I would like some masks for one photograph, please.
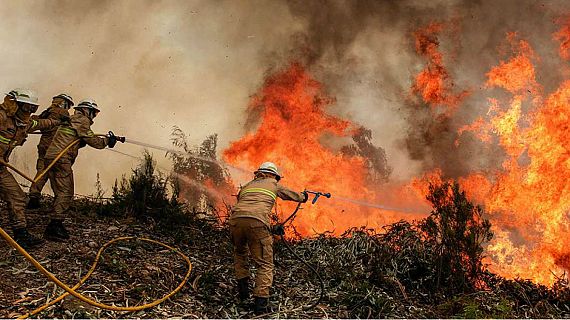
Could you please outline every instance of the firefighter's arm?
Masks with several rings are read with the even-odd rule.
[[[58,119],[43,119],[35,118],[30,120],[30,123],[28,128],[28,132],[31,132],[39,130],[47,130],[52,129],[60,125],[61,121]]]
[[[300,202],[306,202],[308,198],[308,194],[304,192],[296,192],[278,184],[277,185],[277,190],[276,195],[280,198],[284,200]]]
[[[88,130],[86,134],[85,135],[81,137],[82,142],[94,148],[99,149],[103,149],[107,146],[108,142],[108,137],[96,136],[95,135],[92,130]]]

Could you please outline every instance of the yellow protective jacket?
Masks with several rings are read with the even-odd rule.
[[[277,180],[273,178],[264,178],[260,177],[251,181],[242,187],[238,195],[238,202],[233,209],[230,219],[241,218],[253,218],[261,221],[270,228],[270,220],[269,216],[274,205],[277,197],[286,200],[300,202],[305,201],[305,196],[301,193],[296,192],[278,184]]]
[[[5,162],[9,162],[9,157],[15,147],[23,145],[29,133],[38,130],[45,130],[57,127],[60,123],[60,120],[50,119],[30,119],[26,124],[19,126],[16,123],[16,119],[14,115],[9,115],[9,112],[0,104],[0,155]]]
[[[108,138],[95,136],[91,128],[92,121],[85,115],[78,113],[71,116],[69,124],[65,123],[60,126],[55,133],[52,142],[48,148],[45,155],[45,159],[51,160],[56,158],[68,145],[77,139],[81,139],[81,142],[71,147],[60,159],[61,162],[67,162],[73,164],[78,154],[79,149],[84,146],[87,145],[97,149],[103,149],[107,146]]]
[[[45,154],[55,135],[57,128],[52,128],[41,130],[42,134],[39,142],[37,147],[38,153],[39,158],[44,158]],[[69,113],[67,109],[62,108],[57,105],[52,105],[45,110],[39,115],[39,119],[56,119],[58,120],[65,116],[69,117]]]

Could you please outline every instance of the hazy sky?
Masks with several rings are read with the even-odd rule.
[[[557,27],[552,20],[569,5],[562,1],[459,1],[315,1],[145,1],[141,0],[101,1],[42,1],[2,0],[0,26],[0,89],[7,91],[16,87],[29,87],[40,94],[41,110],[48,106],[52,96],[62,92],[72,95],[76,101],[89,97],[97,101],[102,110],[93,127],[94,131],[102,133],[112,130],[117,134],[158,145],[169,146],[171,128],[176,125],[189,134],[192,143],[198,143],[209,134],[218,133],[222,150],[230,142],[244,134],[245,109],[251,96],[261,85],[268,70],[283,65],[306,47],[315,52],[309,66],[315,76],[337,100],[331,111],[372,129],[375,144],[386,149],[394,180],[406,180],[438,160],[437,156],[428,154],[422,159],[412,159],[404,146],[404,138],[414,128],[410,121],[409,91],[414,75],[425,66],[425,61],[415,53],[412,33],[416,28],[432,21],[461,21],[458,28],[463,36],[458,38],[447,35],[441,49],[455,55],[448,67],[459,89],[478,89],[484,81],[486,72],[502,58],[497,49],[508,31],[519,31],[524,39],[528,37],[547,65],[558,53],[550,35]],[[101,174],[103,185],[109,189],[116,177],[129,173],[136,160],[107,151],[84,148],[74,166],[77,193],[92,194],[97,172]],[[31,136],[25,146],[15,152],[11,161],[33,175],[35,165],[37,136]],[[471,121],[474,115],[487,111],[486,95],[473,94],[468,102],[469,107],[454,120],[462,124]],[[559,82],[556,73],[547,68],[540,80],[546,85]],[[142,151],[141,147],[118,144],[117,150],[137,155]],[[163,166],[169,166],[163,152],[153,152]],[[476,167],[482,161],[466,161],[466,166]]]

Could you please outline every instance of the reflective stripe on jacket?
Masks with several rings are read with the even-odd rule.
[[[56,127],[60,124],[60,120],[48,119],[31,119],[23,125],[17,125],[15,116],[9,116],[5,110],[6,109],[0,107],[0,157],[2,157],[4,161],[8,161],[11,153],[15,147],[23,145],[26,140],[29,133],[38,130],[42,130]]]
[[[79,138],[88,145],[97,149],[104,149],[107,144],[107,137],[96,137],[90,127],[92,122],[89,118],[82,114],[77,113],[71,116],[70,119],[71,124],[67,125],[61,125],[55,133],[51,143],[46,152],[45,159],[55,159],[70,143]],[[79,148],[81,147],[79,143],[70,148],[61,158],[61,162],[68,162],[73,163],[77,157]]]
[[[56,128],[41,130],[42,134],[39,142],[37,146],[39,158],[44,158],[47,149],[51,143],[56,132],[58,128]],[[64,115],[69,117],[69,113],[67,109],[62,108],[57,105],[52,105],[41,113],[39,119],[61,119]]]
[[[269,227],[270,225],[270,220],[269,216],[274,205],[277,197],[286,200],[300,202],[304,201],[304,195],[300,193],[291,190],[278,184],[275,178],[257,178],[246,184],[240,191],[238,195],[238,203],[234,206],[230,219],[245,217],[258,219]]]

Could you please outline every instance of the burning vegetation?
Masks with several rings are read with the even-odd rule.
[[[521,279],[511,280],[485,270],[484,246],[492,236],[490,223],[481,207],[472,204],[457,183],[441,182],[427,186],[427,201],[433,206],[429,217],[415,221],[401,221],[384,226],[381,230],[353,227],[339,235],[326,233],[311,237],[296,234],[289,238],[292,249],[314,266],[324,280],[325,296],[316,308],[305,312],[302,307],[318,298],[318,277],[295,259],[282,243],[276,243],[276,280],[272,296],[275,313],[271,316],[285,318],[327,317],[342,318],[382,318],[386,317],[441,318],[459,317],[470,318],[492,317],[499,318],[548,317],[560,318],[569,316],[570,291],[567,280],[560,278],[551,288]],[[96,244],[120,235],[134,234],[167,242],[190,254],[194,268],[189,285],[163,305],[133,314],[101,310],[69,299],[37,315],[43,318],[62,317],[150,318],[180,316],[207,318],[249,318],[254,315],[241,305],[232,288],[236,286],[232,268],[228,226],[224,222],[214,221],[196,211],[191,204],[179,202],[171,193],[164,175],[157,171],[153,159],[146,155],[136,169],[114,190],[111,198],[80,198],[75,200],[75,210],[70,229],[87,235],[77,240],[71,250],[61,250],[62,244],[47,246],[35,252],[54,273],[72,283],[77,266],[67,262],[74,257],[83,257],[76,262],[87,270],[97,250]],[[184,266],[174,255],[162,255],[153,248],[134,243],[110,248],[103,254],[101,266],[78,292],[99,301],[112,301],[119,305],[126,301],[131,305],[146,303],[167,292],[179,283]],[[45,281],[32,272],[32,266],[5,246],[0,252],[4,264],[23,264],[18,268],[1,268],[0,277],[18,280],[1,282],[2,293],[0,316],[11,317],[21,314],[52,298],[51,289],[46,292]],[[32,218],[36,227],[41,228],[41,213],[33,213]],[[23,294],[20,283],[31,283]],[[197,200],[203,191],[195,190]],[[132,210],[143,207],[147,210]]]
[[[357,124],[326,111],[336,102],[303,64],[294,63],[269,75],[260,91],[253,97],[247,112],[251,115],[247,128],[254,128],[241,139],[232,143],[223,153],[223,159],[230,164],[251,168],[269,158],[283,165],[284,182],[298,189],[308,187],[330,191],[338,199],[353,199],[365,203],[381,203],[386,201],[385,193],[393,195],[395,207],[405,209],[424,202],[429,182],[456,180],[473,200],[484,206],[496,236],[486,248],[490,271],[512,278],[520,277],[550,285],[569,271],[567,245],[563,239],[568,239],[570,200],[568,185],[570,155],[568,146],[570,110],[570,85],[564,80],[552,94],[545,93],[537,77],[536,67],[542,62],[531,44],[516,33],[506,34],[501,52],[505,58],[486,72],[486,81],[478,90],[457,88],[451,73],[447,71],[441,43],[459,30],[450,28],[451,23],[434,22],[413,32],[417,54],[426,60],[424,69],[414,76],[410,92],[420,100],[412,102],[418,127],[412,129],[406,141],[410,154],[420,159],[433,157],[423,173],[408,184],[398,185],[390,181],[389,157],[383,149],[372,144],[372,132]],[[316,207],[306,208],[293,225],[299,234],[307,236],[328,231],[338,235],[351,227],[365,226],[374,228],[410,217],[398,210],[380,210],[352,203],[331,200]],[[500,165],[494,167],[466,168],[463,144],[473,142],[473,137],[481,143],[479,147]],[[458,121],[463,108],[474,108],[466,103],[473,93],[486,96],[488,110],[471,123]],[[553,35],[554,40],[560,41],[561,57],[565,59],[565,31],[568,27],[564,23],[562,29]],[[287,213],[291,208],[284,204],[278,208]],[[425,215],[425,211],[417,208],[413,212]]]
[[[154,309],[134,317],[250,317],[230,291],[236,284],[231,268],[231,249],[226,221],[239,186],[251,178],[251,171],[268,159],[280,165],[285,185],[299,191],[305,188],[331,192],[332,198],[314,205],[307,203],[285,231],[294,251],[306,259],[324,279],[325,297],[315,309],[303,312],[302,306],[317,298],[318,277],[299,264],[281,243],[276,245],[277,273],[273,297],[277,317],[430,317],[506,317],[570,317],[570,248],[570,100],[570,17],[557,17],[557,30],[540,38],[558,49],[550,52],[523,32],[510,30],[492,35],[501,38],[499,47],[479,49],[469,55],[463,49],[461,19],[418,22],[405,33],[417,64],[397,71],[409,77],[405,87],[395,89],[403,102],[398,111],[406,126],[397,140],[398,151],[419,167],[408,180],[393,177],[397,163],[377,135],[382,122],[373,129],[352,119],[353,111],[334,96],[343,90],[341,77],[355,77],[352,67],[358,64],[346,54],[358,34],[367,40],[367,24],[378,12],[401,13],[403,8],[389,2],[362,0],[328,8],[321,21],[321,6],[296,0],[286,2],[292,13],[309,19],[305,46],[270,69],[246,108],[245,134],[218,151],[218,134],[209,135],[199,146],[193,146],[184,132],[176,126],[171,133],[174,150],[166,154],[173,164],[170,172],[160,173],[149,153],[144,154],[140,166],[116,182],[109,199],[99,191],[94,198],[76,199],[76,229],[84,227],[95,218],[128,225],[120,230],[163,239],[192,254],[195,267],[190,286],[172,300],[168,310]],[[0,317],[10,317],[49,299],[40,284],[29,293],[16,292],[17,282],[3,284]],[[154,288],[130,289],[102,295],[86,288],[84,294],[97,298],[142,303],[150,299]],[[78,316],[121,317],[126,315],[64,304],[39,315],[46,317]],[[110,254],[103,275],[112,278],[115,271],[134,279],[125,266],[137,264],[134,248],[131,255]],[[272,217],[278,223],[290,214],[295,205],[278,202]],[[473,55],[483,60],[471,73],[452,67]],[[338,37],[321,35],[333,24],[329,19],[350,25]],[[2,280],[18,276],[20,281],[29,281],[27,273],[12,268],[0,270]],[[0,264],[20,262],[20,257],[3,248]],[[95,249],[86,237],[77,244],[84,256]],[[162,290],[179,281],[174,274],[161,280]],[[545,64],[561,69],[557,76],[545,76]],[[161,260],[159,269],[146,268],[166,274],[170,263]],[[59,251],[49,248],[39,254],[53,258]],[[365,112],[372,118],[376,106],[367,106]],[[54,258],[56,270],[65,263]]]

